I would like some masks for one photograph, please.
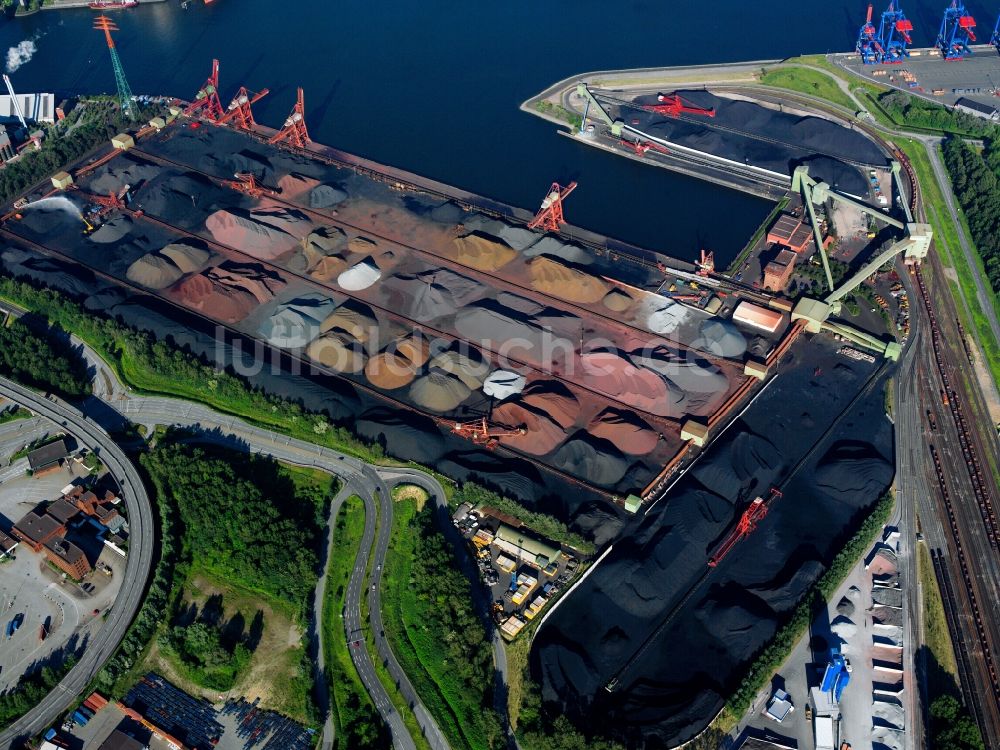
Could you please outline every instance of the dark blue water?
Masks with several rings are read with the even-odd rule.
[[[196,0],[186,12],[173,0],[114,15],[121,27],[117,42],[133,91],[190,97],[208,75],[211,57],[219,57],[224,104],[240,84],[273,92],[256,106],[259,121],[277,126],[290,109],[297,84],[305,88],[309,124],[314,139],[520,206],[535,207],[550,181],[576,179],[581,183],[566,211],[572,223],[679,257],[693,257],[701,246],[712,248],[721,261],[736,254],[770,207],[764,201],[587,148],[556,135],[554,126],[518,110],[519,103],[559,79],[590,70],[772,58],[852,47],[864,3],[833,0],[817,3],[722,0],[713,3],[575,0],[518,0],[488,3],[447,0],[219,0],[207,7]],[[38,53],[12,75],[17,89],[68,92],[113,91],[114,81],[103,37],[91,29],[93,11],[67,9],[6,21],[0,27],[0,53],[24,39],[34,39]],[[929,43],[937,28],[938,4],[906,7],[917,27],[916,42]],[[983,27],[993,24],[983,9],[971,4]]]
[[[533,207],[551,180],[579,180],[568,214],[571,222],[680,257],[693,256],[701,246],[714,248],[718,258],[728,258],[738,251],[769,207],[760,200],[585,148],[557,135],[553,126],[517,110],[519,103],[558,79],[589,70],[772,58],[851,47],[864,4],[839,0],[801,4],[767,0],[755,4],[726,0],[709,4],[649,2],[610,4],[593,0],[485,3],[438,0],[399,2],[388,0],[223,0],[182,10],[175,0],[116,14],[121,28],[118,45],[133,91],[190,96],[206,77],[212,56],[221,59],[223,100],[242,82],[252,89],[270,88],[272,94],[257,105],[258,120],[277,125],[289,110],[297,84],[306,88],[308,121],[317,140],[520,206]],[[14,74],[15,85],[22,90],[111,91],[115,85],[102,37],[90,29],[92,11],[53,11],[6,23],[0,31],[0,50],[32,37],[39,52]],[[937,27],[937,5],[908,6],[917,29],[916,42],[929,43]],[[984,27],[992,22],[982,8],[969,5]]]

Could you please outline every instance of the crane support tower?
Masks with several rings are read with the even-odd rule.
[[[964,5],[956,0],[952,0],[952,4],[945,9],[937,39],[936,45],[941,51],[943,58],[948,61],[962,60],[971,54],[970,43],[976,41],[974,30],[976,25],[974,17],[968,14]]]
[[[708,117],[715,117],[715,109],[703,108],[684,101],[680,95],[675,92],[670,94],[665,94],[661,93],[657,95],[657,100],[659,104],[643,106],[643,108],[649,111],[671,117],[677,117],[682,114],[691,114]]]
[[[783,494],[776,488],[772,488],[769,495],[766,499],[760,496],[755,498],[742,514],[736,526],[722,542],[708,561],[708,567],[716,567],[737,544],[756,529],[759,523],[767,514],[769,505]]]
[[[228,106],[225,112],[219,119],[219,124],[233,123],[238,129],[252,131],[256,125],[251,106],[270,92],[266,88],[259,92],[254,93],[241,86],[239,90]]]
[[[913,25],[901,8],[893,1],[882,15],[878,33],[878,41],[883,51],[882,58],[879,62],[883,64],[901,64],[909,55],[909,46],[912,42],[911,33],[913,29]]]
[[[530,230],[541,228],[549,232],[558,232],[565,222],[563,212],[563,201],[577,186],[577,182],[571,182],[565,188],[554,182],[546,195],[537,214],[527,226]]]
[[[1000,50],[1000,17],[999,15],[993,31],[990,42],[999,52]]]
[[[297,101],[283,126],[269,141],[272,144],[287,142],[298,148],[304,148],[310,141],[305,121],[304,100],[304,92],[300,86],[297,90]]]
[[[195,98],[184,111],[185,116],[199,114],[212,122],[219,122],[224,114],[218,94],[219,80],[219,63],[218,59],[213,59],[211,73],[209,77],[197,93]]]
[[[714,273],[715,269],[714,252],[702,249],[700,252],[700,260],[696,261],[697,271],[697,275],[707,277]]]
[[[112,31],[118,31],[118,27],[108,16],[100,15],[94,19],[94,28],[104,33],[111,58],[118,92],[119,105],[122,112],[129,117],[133,117],[134,109],[132,93],[125,76],[124,71],[113,40]]]
[[[875,27],[872,23],[873,5],[869,4],[867,10],[867,16],[865,22],[860,29],[856,49],[861,58],[863,64],[867,65],[879,63],[884,55],[882,46]]]

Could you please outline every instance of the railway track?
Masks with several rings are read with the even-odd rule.
[[[976,592],[973,575],[959,528],[956,510],[949,491],[939,453],[933,443],[929,443],[929,448],[942,496],[948,522],[952,535],[958,564],[965,588],[973,623],[982,657],[981,663],[993,694],[989,696],[972,696],[992,701],[992,706],[1000,706],[1000,675],[991,650],[984,617]],[[984,732],[984,739],[989,737],[981,708],[990,704],[981,700],[972,700],[978,707],[977,721]],[[946,595],[950,597],[953,607],[956,600],[949,578],[946,582],[948,589]],[[967,649],[968,645],[961,636],[961,629],[956,629],[955,633],[962,649]],[[965,689],[974,691],[975,680],[970,680]],[[941,565],[939,555],[935,566]]]
[[[939,325],[935,316],[921,271],[917,268],[915,274],[917,283],[930,323],[931,339],[936,366],[944,386],[944,398],[958,429],[959,441],[969,474],[975,498],[986,529],[991,546],[996,550],[1000,539],[1000,527],[991,497],[991,489],[986,480],[986,476],[977,454],[969,425],[956,390],[952,387],[951,380],[944,358]]]

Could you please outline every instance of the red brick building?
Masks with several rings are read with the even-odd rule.
[[[80,580],[93,570],[83,550],[71,542],[63,538],[56,538],[51,540],[44,545],[44,551],[48,559],[57,567],[75,580]]]
[[[66,531],[66,525],[47,513],[41,514],[31,511],[15,524],[13,531],[14,536],[24,542],[36,552],[40,552],[44,544],[51,540],[64,535]]]

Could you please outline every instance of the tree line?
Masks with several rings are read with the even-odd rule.
[[[955,109],[951,109],[910,95],[902,91],[895,90],[879,95],[877,102],[896,124],[960,135],[983,137],[994,137],[998,128],[987,120]]]
[[[82,397],[91,391],[85,365],[79,358],[64,352],[67,347],[64,333],[61,337],[48,328],[29,327],[21,319],[13,319],[8,326],[0,325],[0,373],[13,380],[42,390],[53,392],[68,398]]]
[[[983,155],[959,138],[949,138],[943,144],[944,160],[950,176],[954,192],[964,212],[974,243],[983,262],[986,274],[994,293],[1000,292],[1000,141],[990,140]]]

